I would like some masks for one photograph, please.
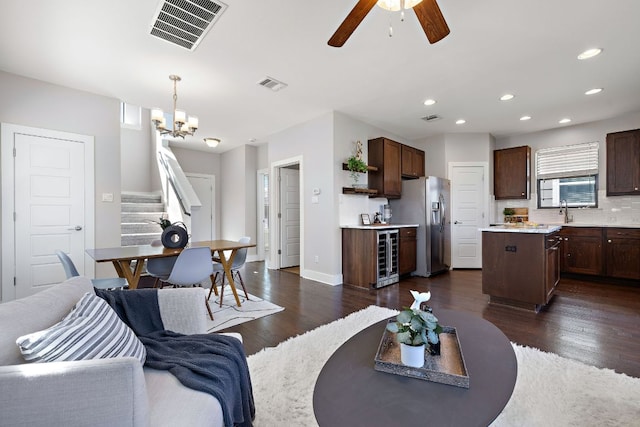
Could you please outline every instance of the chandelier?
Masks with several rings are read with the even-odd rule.
[[[171,129],[167,128],[166,119],[162,110],[158,108],[154,108],[151,113],[151,119],[158,131],[163,135],[169,135],[175,138],[179,137],[184,139],[186,135],[193,136],[198,127],[198,118],[194,116],[189,116],[188,119],[185,111],[177,109],[177,82],[181,81],[181,77],[176,75],[170,75],[169,77],[173,82],[173,116]]]

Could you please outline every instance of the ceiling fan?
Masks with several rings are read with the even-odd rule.
[[[385,9],[390,10],[401,10],[407,8],[412,7],[428,39],[431,44],[436,43],[448,35],[450,31],[437,3],[436,0],[359,0],[351,11],[327,43],[334,47],[341,47],[348,39],[365,17],[376,4]]]

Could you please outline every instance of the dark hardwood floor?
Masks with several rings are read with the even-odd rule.
[[[469,312],[484,318],[499,327],[511,341],[543,350],[599,367],[608,368],[640,379],[640,284],[594,283],[574,278],[563,278],[551,303],[537,314],[523,310],[488,304],[488,297],[481,292],[481,270],[455,270],[430,278],[412,277],[382,289],[369,291],[347,286],[332,286],[301,278],[293,273],[265,269],[264,263],[254,262],[245,264],[242,274],[248,291],[285,308],[282,312],[227,329],[243,334],[246,352],[250,355],[268,347],[364,308],[372,304],[397,309],[410,305],[413,300],[408,290],[431,291],[432,297],[430,303],[437,315],[438,308],[447,308]]]

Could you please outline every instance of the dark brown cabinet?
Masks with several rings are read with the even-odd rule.
[[[379,169],[375,172],[370,172],[368,180],[369,188],[377,191],[377,197],[400,198],[402,186],[401,181],[401,144],[386,138],[377,138],[368,141],[368,164]]]
[[[407,227],[405,228],[400,228],[399,249],[399,274],[402,275],[409,274],[417,269],[417,228],[413,227]]]
[[[518,147],[498,150],[494,150],[494,195],[496,200],[513,199],[529,199],[530,195],[530,178],[531,148],[527,146]]]
[[[606,170],[607,180],[607,196],[622,195],[640,195],[640,129],[613,133],[608,134],[606,140],[607,166]]]
[[[399,229],[391,227],[373,227],[369,228],[342,228],[342,267],[343,283],[349,285],[367,289],[378,288],[396,283],[399,279],[399,260],[400,244]]]
[[[544,234],[540,233],[528,233],[483,231],[482,236],[482,287],[483,293],[488,294],[492,303],[504,304],[537,311],[550,300],[559,281],[559,266],[560,260],[557,233]]]
[[[605,232],[606,248],[606,275],[612,277],[627,279],[640,280],[640,229],[624,228],[607,228]]]
[[[424,151],[405,145],[401,145],[401,177],[404,179],[414,179],[425,176],[425,155]]]
[[[563,227],[560,232],[561,248],[561,271],[564,273],[569,273],[591,275],[603,275],[603,252],[602,245],[603,233],[602,228],[596,227]]]

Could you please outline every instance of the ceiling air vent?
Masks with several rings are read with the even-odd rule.
[[[151,25],[150,34],[164,40],[192,51],[196,48],[210,29],[227,7],[224,3],[218,1],[204,0],[165,0],[160,3]]]
[[[268,76],[258,82],[258,84],[273,91],[278,91],[287,87],[287,84],[283,82],[277,80]]]
[[[441,119],[443,117],[436,115],[430,115],[426,116],[421,118],[421,119],[427,122],[433,122]]]

